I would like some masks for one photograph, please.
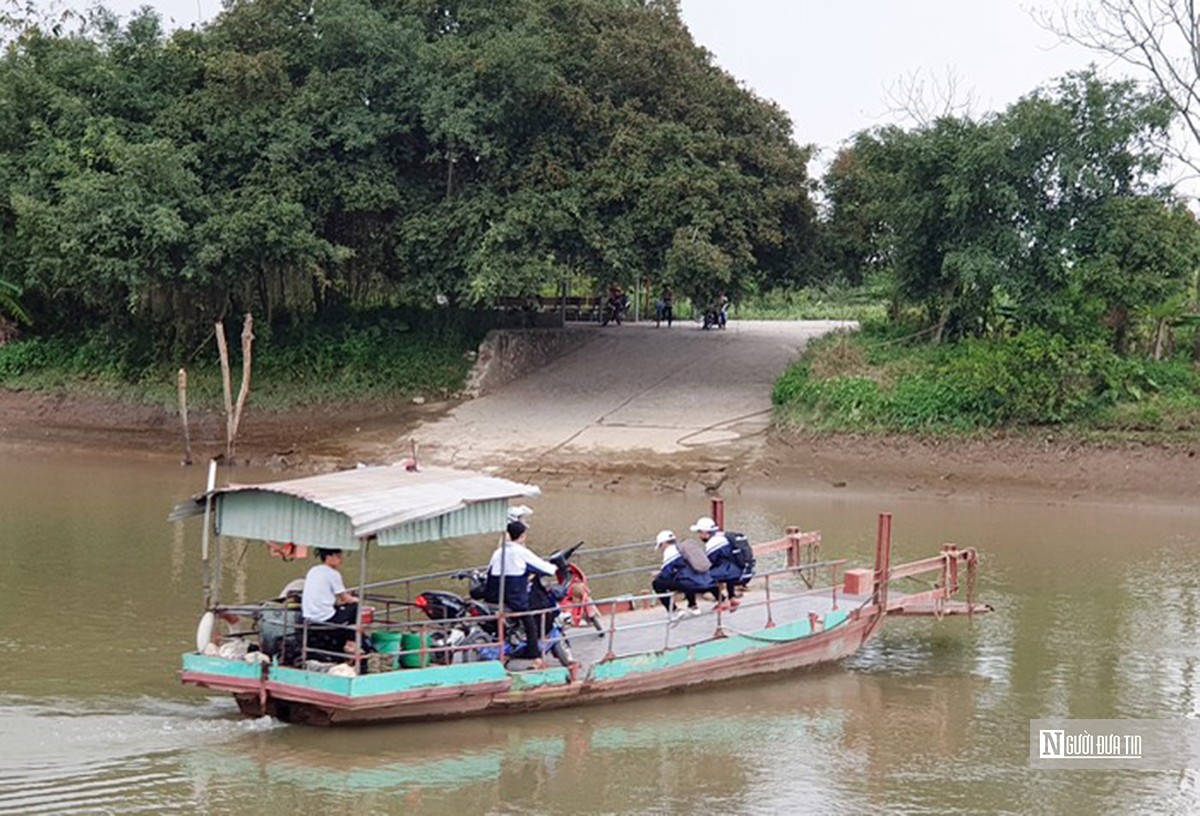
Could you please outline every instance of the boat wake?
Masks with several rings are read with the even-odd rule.
[[[156,810],[179,806],[191,798],[192,780],[180,770],[179,753],[201,746],[227,742],[239,736],[286,726],[266,720],[241,720],[233,703],[222,699],[185,703],[148,698],[50,701],[0,696],[0,809],[0,814]]]

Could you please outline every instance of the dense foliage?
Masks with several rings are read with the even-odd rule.
[[[871,273],[885,273],[893,284],[894,313],[914,308],[934,341],[1005,335],[1025,328],[1039,328],[1078,342],[1102,338],[1123,354],[1139,331],[1143,340],[1157,328],[1153,307],[1194,296],[1196,271],[1200,261],[1200,232],[1191,213],[1167,191],[1153,186],[1172,113],[1161,101],[1127,82],[1106,83],[1085,72],[1022,99],[1002,113],[979,121],[945,118],[909,132],[893,127],[859,134],[834,162],[825,180],[829,208],[825,250],[852,281]]]
[[[860,134],[837,156],[824,180],[827,210],[821,237],[821,257],[849,284],[883,280],[891,300],[887,321],[877,321],[860,337],[817,346],[779,381],[774,398],[785,421],[829,428],[946,431],[1013,425],[1081,423],[1110,428],[1200,432],[1200,339],[1186,313],[1196,311],[1200,232],[1194,216],[1169,190],[1155,185],[1173,112],[1161,99],[1128,82],[1104,82],[1090,72],[1072,75],[983,120],[947,117],[909,131],[891,126]]]
[[[786,416],[845,427],[950,428],[1079,421],[1192,427],[1199,384],[1186,358],[1200,359],[1200,332],[1195,331],[1200,229],[1189,209],[1156,182],[1174,113],[1170,104],[1134,84],[1075,73],[983,119],[946,116],[910,129],[884,127],[857,134],[836,157],[821,184],[823,210],[818,217],[806,168],[811,151],[792,142],[789,118],[727,76],[691,38],[672,0],[235,0],[207,27],[168,34],[148,9],[124,23],[102,9],[39,19],[34,4],[0,1],[0,343],[21,328],[31,340],[0,347],[0,382],[17,386],[57,379],[156,380],[210,342],[213,321],[249,310],[255,314],[261,384],[343,394],[452,389],[462,380],[462,354],[487,324],[463,310],[509,296],[622,286],[673,287],[681,311],[728,291],[740,317],[870,316],[877,326],[853,343],[821,347],[781,379],[775,398]]]
[[[335,310],[387,304],[465,304],[548,289],[582,277],[597,284],[666,278],[681,295],[703,298],[762,279],[797,281],[813,237],[805,151],[792,142],[790,122],[778,108],[743,89],[693,43],[672,0],[236,0],[208,27],[165,35],[157,17],[147,9],[124,24],[100,9],[73,35],[27,25],[0,59],[0,278],[24,289],[22,301],[40,332],[81,325],[151,335],[164,356],[192,346],[222,316],[251,309],[266,326],[319,319]]]
[[[486,315],[449,310],[431,314],[388,308],[346,312],[278,330],[265,342],[256,343],[254,359],[254,404],[261,408],[282,408],[347,400],[387,400],[406,395],[441,396],[462,388],[474,350],[491,326]],[[135,336],[94,330],[69,336],[33,337],[0,346],[0,384],[13,389],[68,389],[172,406],[176,403],[174,372],[156,359],[154,346],[140,344]],[[181,360],[189,371],[189,401],[193,406],[216,408],[220,403],[221,376],[213,354],[210,336]]]
[[[971,338],[956,344],[908,346],[885,323],[873,323],[854,335],[839,334],[818,340],[777,382],[773,396],[782,424],[820,430],[964,432],[997,427],[1064,424],[1110,432],[1139,431],[1194,436],[1200,433],[1200,377],[1185,353],[1158,360],[1118,355],[1104,342],[1068,342],[1063,336],[1036,329],[993,339]]]

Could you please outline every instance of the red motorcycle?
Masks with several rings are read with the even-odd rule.
[[[570,561],[575,551],[585,542],[581,541],[564,551],[554,553],[548,559],[557,569],[556,578],[558,585],[552,593],[557,599],[562,613],[569,616],[573,627],[580,627],[585,620],[596,629],[598,635],[603,636],[604,630],[599,618],[599,611],[593,602],[586,575],[580,567]]]

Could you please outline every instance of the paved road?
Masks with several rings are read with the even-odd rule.
[[[460,405],[446,415],[415,430],[425,458],[466,467],[507,466],[516,458],[527,464],[574,460],[598,456],[620,459],[695,455],[729,461],[755,451],[763,443],[770,416],[772,385],[809,339],[848,324],[834,321],[731,321],[725,330],[702,331],[695,323],[677,323],[669,329],[648,324],[573,327],[569,330],[595,333],[594,341],[487,396]]]

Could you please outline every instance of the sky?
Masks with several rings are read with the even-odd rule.
[[[683,17],[696,42],[714,54],[715,62],[759,95],[775,101],[791,116],[797,141],[831,151],[859,130],[898,121],[896,98],[915,76],[930,89],[935,81],[946,87],[948,75],[956,80],[958,102],[973,97],[972,115],[1001,110],[1024,95],[1070,71],[1083,69],[1096,58],[1081,47],[1064,45],[1034,21],[1025,2],[1015,0],[701,0],[682,0]]]

